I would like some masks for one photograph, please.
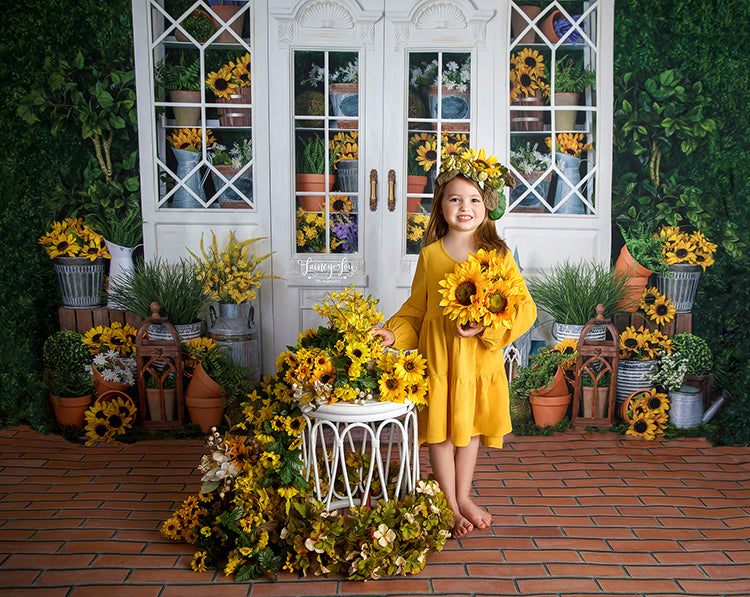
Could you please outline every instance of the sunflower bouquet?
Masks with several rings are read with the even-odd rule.
[[[358,160],[358,131],[354,130],[355,131],[339,132],[329,142],[333,164],[337,166],[341,160]]]
[[[384,318],[376,306],[378,301],[351,288],[341,292],[332,292],[319,304],[314,307],[315,312],[328,322],[328,326],[308,329],[299,336],[297,345],[282,353],[277,360],[277,366],[280,374],[297,401],[314,407],[342,402],[364,403],[369,400],[403,403],[408,400],[418,406],[426,404],[427,384],[425,359],[417,352],[405,353],[383,349],[378,338],[370,335],[369,330]]]
[[[91,446],[98,442],[111,443],[126,432],[128,428],[132,427],[136,415],[137,409],[131,400],[119,396],[111,400],[95,402],[84,414],[86,424],[85,433],[87,438],[86,445]]]
[[[589,143],[584,143],[584,133],[556,133],[554,140],[554,149],[556,152],[563,153],[570,156],[580,158],[583,153],[593,150],[593,144]],[[545,140],[548,147],[552,149],[553,144],[552,137],[547,137]]]
[[[43,245],[48,255],[51,259],[58,257],[85,257],[92,261],[100,257],[111,258],[103,237],[95,232],[80,218],[67,218],[62,221],[53,222],[51,230],[38,240],[39,244]]]
[[[442,299],[438,305],[444,308],[445,316],[463,326],[473,322],[482,326],[496,329],[511,328],[515,319],[519,302],[525,295],[525,282],[518,271],[505,265],[502,258],[495,249],[488,251],[481,249],[475,254],[470,254],[468,260],[456,264],[454,271],[447,274],[440,282]]]
[[[673,351],[672,343],[669,337],[657,330],[651,330],[642,326],[636,329],[635,326],[628,326],[620,335],[619,339],[620,345],[619,356],[621,359],[642,361],[645,360],[655,360],[666,354],[671,354]]]
[[[664,226],[659,231],[659,237],[662,242],[662,255],[667,265],[683,263],[701,265],[704,271],[709,266],[713,264],[717,245],[709,241],[699,230],[690,234],[681,231],[679,227]]]
[[[104,353],[115,350],[120,358],[131,358],[135,357],[135,341],[137,330],[131,324],[116,322],[111,322],[109,326],[95,326],[89,329],[83,336],[83,344],[87,346],[91,354]]]
[[[169,135],[166,138],[171,147],[197,153],[201,152],[203,144],[203,139],[201,129],[193,128],[181,128],[175,130]],[[206,129],[206,142],[207,146],[211,146],[216,142],[211,129]]]
[[[202,235],[200,245],[201,257],[188,250],[189,254],[197,261],[196,274],[198,279],[203,281],[205,291],[211,296],[212,300],[223,303],[234,303],[238,304],[255,299],[262,280],[274,277],[261,272],[257,267],[272,254],[270,253],[260,256],[250,250],[249,246],[263,238],[253,238],[238,242],[234,231],[230,231],[229,240],[225,248],[219,250],[214,232],[212,230],[212,243],[208,250],[204,249]]]
[[[670,407],[670,403],[666,394],[658,392],[654,389],[641,391],[630,398],[625,415],[626,421],[629,425],[626,434],[648,440],[655,440],[657,435],[663,435],[668,422],[668,416],[667,411]]]
[[[228,99],[232,96],[240,93],[240,88],[251,88],[251,55],[246,53],[236,61],[231,61],[218,70],[208,74],[206,80],[207,85],[217,98]]]
[[[407,213],[407,235],[406,239],[407,247],[407,253],[412,254],[417,254],[421,249],[423,239],[429,219],[429,214],[423,213]]]
[[[544,58],[537,50],[527,47],[513,54],[510,61],[510,98],[511,104],[523,97],[531,97],[539,95],[543,98],[548,98],[550,94],[550,87]]]

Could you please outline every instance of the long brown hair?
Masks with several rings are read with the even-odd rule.
[[[448,183],[436,185],[432,202],[430,218],[426,227],[422,245],[424,247],[437,241],[448,234],[449,227],[445,219],[442,207],[442,200]],[[474,232],[474,241],[477,249],[491,250],[496,248],[502,256],[508,249],[507,244],[501,239],[497,233],[494,221],[489,218],[488,212],[485,205],[485,213],[484,220]],[[463,179],[468,181],[481,191],[475,181],[462,176]]]

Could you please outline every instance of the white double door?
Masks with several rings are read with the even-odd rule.
[[[320,322],[312,307],[330,291],[352,286],[380,299],[380,311],[390,317],[407,296],[418,254],[407,235],[415,219],[426,220],[430,199],[429,183],[423,190],[419,217],[407,211],[407,174],[417,166],[424,169],[435,156],[428,149],[438,150],[453,134],[474,146],[498,146],[503,137],[495,132],[497,96],[502,90],[496,73],[503,73],[501,52],[494,51],[507,7],[493,0],[441,2],[400,2],[396,0],[351,2],[272,0],[268,10],[269,96],[271,220],[273,273],[282,278],[273,281],[272,315],[264,308],[264,322],[273,321],[273,356],[296,342],[298,333]],[[328,195],[328,201],[317,221],[325,224],[324,242],[312,248],[304,234],[313,235],[312,223],[305,229],[306,212],[299,207],[301,195],[296,181],[304,139],[319,134],[329,146],[337,134],[357,131],[358,192],[342,195],[338,181]],[[416,66],[436,58],[442,68],[458,56],[470,60],[471,70],[467,113],[460,125],[445,124],[443,109],[433,118],[427,105],[410,111],[410,104],[425,96],[410,92],[410,79]],[[310,74],[299,69],[312,63],[332,74],[343,59],[356,58],[358,77],[358,114],[347,122],[332,118],[331,86],[326,84],[325,75],[315,91],[323,94],[326,118],[315,120],[300,115],[299,96],[304,88],[301,79]],[[335,225],[343,221],[357,227],[353,242],[341,243],[341,229]],[[422,134],[422,159],[409,154],[409,142]],[[335,199],[349,198],[351,211],[343,215],[334,211]],[[266,358],[266,371],[272,362]]]

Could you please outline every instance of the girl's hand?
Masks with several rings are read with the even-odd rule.
[[[484,329],[482,326],[475,322],[470,322],[466,324],[460,324],[456,326],[456,336],[466,338],[475,336],[481,333]]]
[[[369,330],[369,332],[372,336],[381,337],[381,346],[385,347],[394,345],[395,339],[395,334],[391,331],[381,327],[374,327]]]

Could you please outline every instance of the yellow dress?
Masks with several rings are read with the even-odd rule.
[[[455,446],[466,446],[474,435],[481,435],[484,445],[502,448],[504,436],[511,431],[508,386],[504,365],[502,349],[528,330],[536,319],[537,309],[524,283],[526,298],[520,302],[516,319],[511,329],[496,330],[487,328],[476,337],[462,338],[455,335],[456,323],[444,316],[440,303],[439,284],[447,272],[452,272],[457,262],[445,249],[441,239],[422,249],[413,280],[410,297],[396,314],[387,321],[384,327],[394,332],[396,339],[394,347],[400,350],[418,349],[427,361],[429,384],[428,406],[420,411],[418,417],[420,443],[439,443],[449,438]],[[505,263],[518,270],[510,251],[505,251]]]

